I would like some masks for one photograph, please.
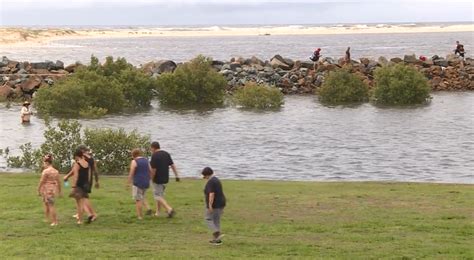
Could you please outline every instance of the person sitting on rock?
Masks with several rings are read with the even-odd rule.
[[[457,45],[455,50],[454,53],[457,54],[463,58],[464,58],[465,51],[464,50],[464,46],[462,44],[461,45],[459,41],[456,41],[456,43]]]
[[[26,100],[23,104],[23,107],[21,109],[21,119],[22,123],[29,123],[30,121],[30,115],[32,114],[29,108],[30,103],[27,101]]]
[[[319,49],[316,49],[310,58],[313,62],[316,62],[320,60],[318,59],[322,56],[320,54],[321,48],[317,48]]]

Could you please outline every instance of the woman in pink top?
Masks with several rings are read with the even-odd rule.
[[[61,194],[61,182],[59,172],[53,167],[52,163],[53,159],[51,155],[46,155],[43,160],[43,167],[44,167],[38,187],[38,195],[42,197],[44,205],[46,219],[51,221],[51,226],[56,226],[58,223],[57,217],[56,210],[54,205],[56,196]]]

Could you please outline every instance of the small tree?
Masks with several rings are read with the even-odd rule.
[[[45,141],[39,148],[33,149],[30,143],[20,146],[22,154],[18,156],[11,156],[7,155],[7,162],[10,167],[40,170],[41,168],[43,156],[49,154],[53,154],[53,164],[60,172],[67,173],[71,168],[74,150],[81,144],[85,144],[91,148],[99,166],[99,170],[101,174],[107,174],[120,175],[126,172],[131,159],[130,151],[135,148],[141,148],[147,155],[150,142],[150,137],[146,135],[142,135],[135,131],[127,132],[122,129],[115,130],[111,129],[85,129],[82,135],[82,127],[78,121],[62,120],[55,126],[48,124],[47,128],[44,133]]]
[[[375,74],[375,86],[372,97],[375,103],[386,105],[400,105],[421,104],[426,102],[430,97],[430,87],[427,78],[413,67],[408,65],[400,64],[392,66],[387,66],[376,69]]]
[[[284,103],[284,97],[280,90],[275,87],[271,87],[267,85],[259,85],[255,83],[247,83],[246,85],[238,89],[234,92],[233,99],[234,103],[242,107],[246,108],[265,109],[269,109],[280,108]]]
[[[148,154],[150,143],[150,137],[146,135],[140,135],[136,130],[128,133],[123,129],[114,130],[112,129],[86,129],[84,132],[84,142],[93,152],[95,157],[99,162],[100,172],[104,174],[121,175],[126,172],[131,159],[131,150],[135,148],[140,148],[146,154]]]
[[[117,113],[129,109],[135,110],[149,107],[153,96],[153,89],[156,88],[156,80],[147,76],[141,71],[137,69],[130,64],[123,58],[118,58],[115,62],[112,57],[107,57],[105,63],[101,65],[96,57],[92,57],[90,65],[79,67],[75,73],[60,80],[51,87],[43,87],[38,90],[35,97],[35,106],[40,114],[68,117],[99,117],[109,113]]]
[[[181,65],[172,73],[163,73],[158,79],[157,89],[158,93],[158,98],[162,104],[169,105],[182,105],[195,104],[218,105],[222,104],[224,101],[225,89],[227,82],[224,77],[212,68],[211,64],[212,60],[200,55],[191,61]]]
[[[359,103],[368,101],[369,96],[368,91],[369,93],[368,87],[359,77],[353,74],[346,70],[343,69],[331,72],[325,80],[321,88],[318,91],[320,102],[336,105],[340,104],[355,103]]]

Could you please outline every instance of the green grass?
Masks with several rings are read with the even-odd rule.
[[[202,258],[291,259],[295,258],[318,259],[377,259],[381,258],[402,259],[473,259],[474,190],[472,185],[424,184],[406,183],[329,183],[307,182],[239,181],[223,181],[224,189],[229,201],[223,219],[223,232],[227,234],[221,247],[207,245],[210,234],[203,221],[203,180],[185,180],[180,183],[170,183],[167,190],[167,200],[179,212],[174,219],[148,217],[142,221],[136,219],[130,192],[125,189],[125,178],[102,177],[101,189],[93,191],[91,199],[100,216],[94,224],[77,226],[71,216],[75,212],[73,200],[66,196],[58,200],[57,205],[60,218],[60,226],[52,228],[44,221],[40,198],[36,196],[37,175],[27,174],[0,174],[0,255],[2,259],[17,258],[108,258],[179,259]],[[148,200],[152,203],[151,192],[147,192]]]

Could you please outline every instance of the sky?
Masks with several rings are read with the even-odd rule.
[[[474,21],[474,1],[468,0],[325,0],[209,0],[202,1],[192,0],[45,0],[0,0],[0,26],[12,26],[19,25],[24,26],[93,25],[230,25],[267,24],[292,24],[391,23],[431,22],[445,22]]]

